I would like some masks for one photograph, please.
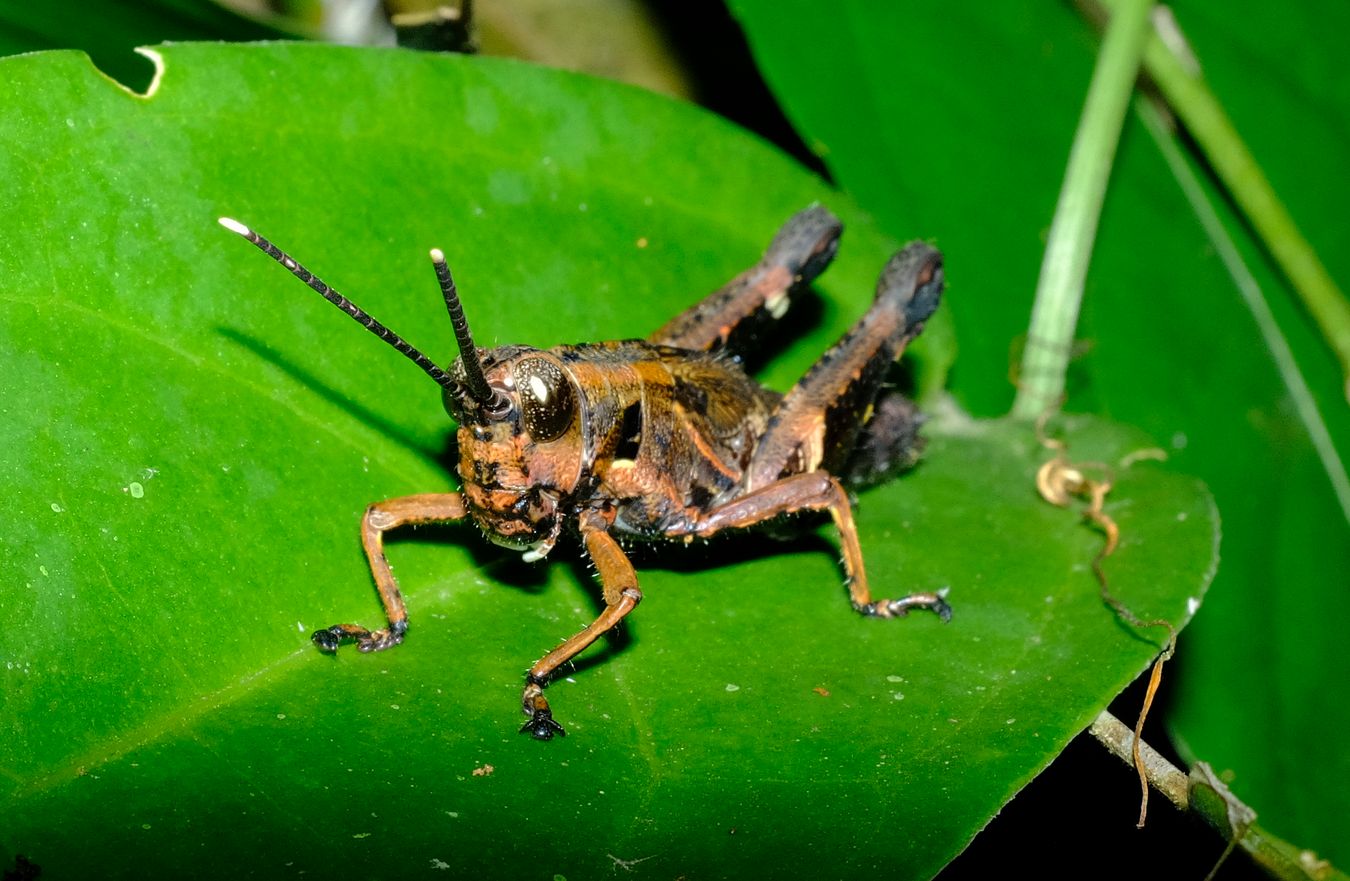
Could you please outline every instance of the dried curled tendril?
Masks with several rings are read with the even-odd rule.
[[[1073,462],[1068,458],[1066,443],[1046,435],[1047,412],[1036,421],[1037,440],[1044,448],[1054,451],[1054,456],[1041,465],[1036,474],[1036,488],[1043,500],[1060,507],[1069,507],[1076,499],[1085,502],[1083,517],[1103,532],[1105,543],[1092,562],[1092,570],[1099,584],[1101,599],[1124,621],[1135,628],[1164,627],[1169,635],[1165,646],[1155,660],[1141,710],[1134,729],[1132,756],[1141,784],[1141,807],[1137,827],[1143,828],[1147,816],[1148,784],[1140,746],[1143,727],[1161,680],[1163,666],[1175,653],[1177,635],[1175,627],[1164,619],[1143,620],[1110,592],[1102,562],[1115,551],[1119,542],[1119,527],[1104,509],[1106,497],[1114,483],[1113,469],[1102,462]],[[1133,452],[1122,459],[1118,467],[1126,468],[1140,460],[1166,458],[1163,450],[1152,448]]]

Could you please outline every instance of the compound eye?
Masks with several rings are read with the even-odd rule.
[[[465,420],[465,416],[456,391],[451,388],[447,387],[442,389],[442,397],[443,405],[447,413],[456,423],[463,424]]]
[[[522,416],[526,430],[535,442],[546,442],[559,438],[573,422],[577,405],[571,382],[559,367],[546,358],[524,358],[512,368],[515,386],[521,400]]]

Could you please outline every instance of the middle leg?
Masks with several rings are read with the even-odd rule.
[[[793,513],[825,510],[829,512],[839,533],[844,567],[852,605],[859,613],[873,617],[903,617],[912,608],[930,609],[946,621],[953,613],[941,593],[924,592],[893,599],[873,600],[866,575],[861,549],[848,495],[837,479],[822,470],[789,476],[721,505],[692,522],[687,533],[707,538],[724,529],[749,527]]]

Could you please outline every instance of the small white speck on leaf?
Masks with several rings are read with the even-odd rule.
[[[64,508],[58,503],[52,502],[50,506],[51,510],[55,513],[64,513]]]
[[[732,692],[736,692],[740,690],[740,685],[729,683],[725,685],[725,690],[730,693]]]
[[[141,483],[133,481],[128,486],[128,492],[132,498],[139,499],[144,497],[144,488]]]

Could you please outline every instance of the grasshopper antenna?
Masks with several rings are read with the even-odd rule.
[[[443,252],[439,249],[431,249],[430,255],[451,321],[457,344],[461,354],[461,363],[464,370],[468,392],[477,402],[490,410],[501,410],[506,405],[503,396],[488,385],[483,372],[480,360],[467,323],[457,291]]]
[[[222,226],[246,239],[288,270],[308,286],[409,359],[444,388],[453,390],[456,384],[448,372],[439,367],[421,352],[355,304],[343,296],[265,238],[238,221],[222,216],[218,221]],[[482,373],[479,367],[478,377],[482,382]],[[455,333],[459,339],[458,326]]]

